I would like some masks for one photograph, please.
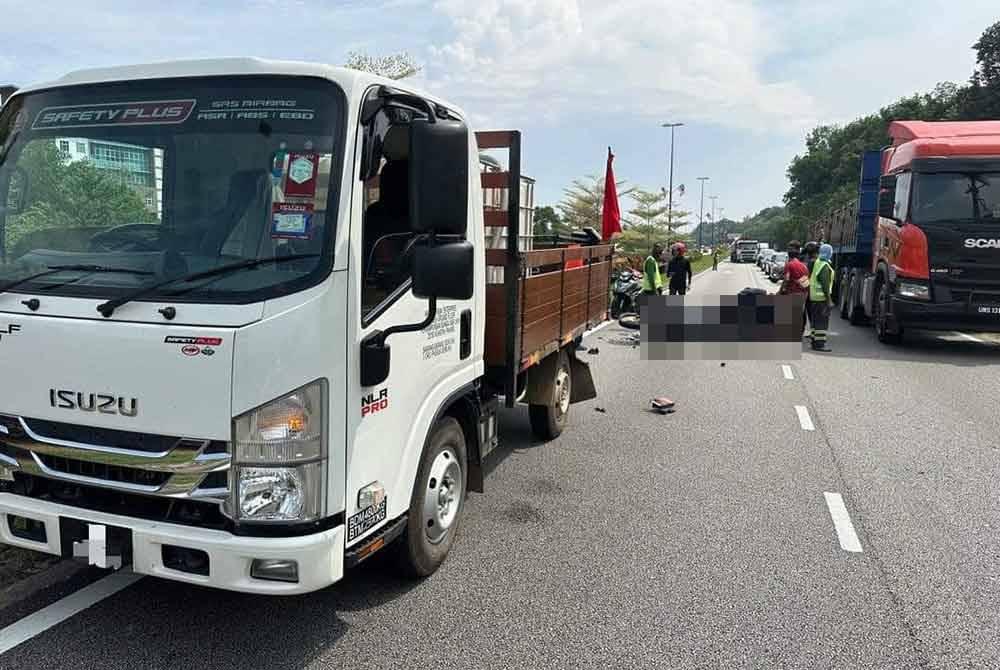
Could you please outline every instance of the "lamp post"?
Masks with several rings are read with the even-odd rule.
[[[712,202],[712,220],[713,224],[712,228],[712,232],[713,248],[718,242],[716,233],[717,231],[717,221],[715,209],[716,205],[717,195],[712,195],[708,197]]]
[[[674,131],[676,127],[684,126],[684,123],[663,123],[660,127],[670,128],[671,133],[669,163],[669,176],[668,199],[668,228],[672,228],[672,210],[673,188],[673,174],[674,152]]]
[[[718,216],[720,220],[724,219],[724,208],[719,206],[718,211]]]
[[[705,182],[711,178],[708,177],[700,177],[696,178],[701,182],[701,194],[699,220],[699,233],[698,238],[699,252],[703,244],[703,234],[704,212],[704,194]]]

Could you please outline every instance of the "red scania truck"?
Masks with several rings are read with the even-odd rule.
[[[858,200],[819,219],[810,230],[810,237],[832,244],[837,278],[836,288],[841,315],[856,325],[869,318],[881,342],[900,343],[905,329],[1000,331],[1000,121],[960,122],[894,121],[888,126],[892,144],[883,150],[865,152],[862,161]]]

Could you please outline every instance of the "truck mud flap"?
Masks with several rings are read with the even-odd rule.
[[[579,359],[574,355],[570,353],[569,357],[571,380],[571,386],[570,403],[576,403],[593,399],[597,397],[596,388],[590,368],[589,364]]]
[[[553,388],[559,363],[564,355],[569,363],[571,379],[571,392],[570,403],[576,403],[597,398],[596,389],[588,363],[580,360],[572,353],[572,347],[551,354],[527,371],[528,379],[524,402],[536,405],[550,405],[553,397]]]

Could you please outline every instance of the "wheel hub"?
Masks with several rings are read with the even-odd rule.
[[[423,507],[423,517],[426,536],[431,543],[437,544],[443,540],[454,523],[458,513],[462,497],[462,477],[461,468],[454,450],[446,449],[437,455],[433,462],[425,485],[427,489]]]
[[[556,383],[556,392],[557,406],[561,414],[565,414],[569,410],[570,399],[569,376],[565,369],[561,368],[557,374]]]

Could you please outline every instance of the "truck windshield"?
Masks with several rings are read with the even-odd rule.
[[[910,217],[914,223],[930,223],[960,220],[995,224],[1000,222],[1000,172],[982,172],[978,173],[923,173],[915,175]]]
[[[342,154],[344,95],[333,83],[311,78],[257,76],[145,81],[57,88],[13,98],[0,115],[0,285],[20,282],[16,290],[112,299],[170,279],[254,259],[294,256],[290,263],[261,263],[255,271],[229,273],[185,293],[183,300],[198,302],[252,302],[299,290],[320,281],[332,268],[332,237],[336,223],[338,168]],[[42,272],[55,266],[114,267],[117,272]],[[148,296],[166,295],[177,288],[169,284]]]

